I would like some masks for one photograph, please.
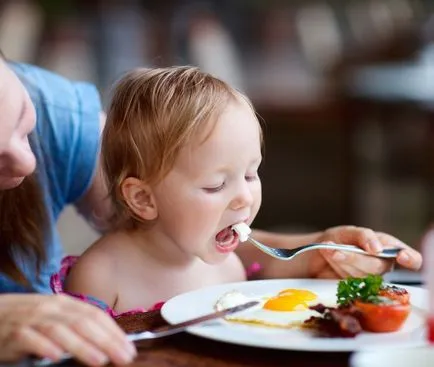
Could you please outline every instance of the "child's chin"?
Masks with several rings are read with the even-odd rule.
[[[223,253],[218,252],[211,253],[209,253],[204,256],[201,257],[201,260],[210,265],[217,265],[221,263],[227,259],[231,252]]]

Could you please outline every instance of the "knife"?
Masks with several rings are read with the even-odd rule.
[[[249,301],[249,302],[219,311],[195,318],[176,324],[164,326],[151,330],[127,335],[127,339],[134,342],[138,341],[155,339],[172,335],[183,331],[188,327],[206,322],[215,319],[221,318],[228,315],[240,312],[257,305],[261,302],[258,301]],[[65,354],[60,360],[55,362],[47,358],[35,359],[25,365],[39,367],[48,366],[61,363],[73,358],[70,354]]]
[[[207,321],[219,318],[245,310],[259,304],[259,301],[249,301],[249,302],[229,308],[192,319],[176,324],[159,327],[151,331],[146,331],[134,334],[130,334],[127,336],[130,341],[136,341],[152,339],[168,336],[178,333],[193,325],[199,324]]]

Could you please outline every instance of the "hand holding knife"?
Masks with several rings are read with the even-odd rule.
[[[126,337],[131,341],[150,340],[172,335],[183,331],[187,328],[191,326],[203,323],[207,321],[224,317],[228,315],[243,311],[259,304],[259,301],[251,301],[246,303],[209,314],[175,324],[162,326],[152,330],[130,334]],[[53,362],[52,360],[46,358],[38,359],[32,359],[31,362],[25,365],[39,367],[57,364],[73,358],[70,354],[65,354],[60,361]]]

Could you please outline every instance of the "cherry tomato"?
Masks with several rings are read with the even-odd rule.
[[[392,332],[400,329],[410,313],[410,304],[403,304],[396,301],[379,303],[370,303],[357,300],[355,300],[354,305],[360,314],[359,320],[363,329],[367,331],[375,332],[379,333],[384,332]]]
[[[403,304],[409,304],[410,302],[410,295],[406,289],[394,286],[390,286],[380,290],[379,292],[379,296],[386,297],[392,300],[395,300]]]

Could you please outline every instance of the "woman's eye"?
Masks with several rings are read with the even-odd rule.
[[[205,192],[210,193],[215,193],[221,191],[225,185],[225,183],[222,183],[221,185],[214,187],[208,187],[203,189]]]

